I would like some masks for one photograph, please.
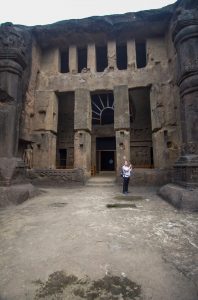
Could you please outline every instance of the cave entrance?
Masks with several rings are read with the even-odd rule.
[[[131,161],[133,165],[137,168],[153,168],[153,156],[152,133],[151,119],[150,98],[150,87],[142,87],[129,90],[129,95],[130,117],[130,143]]]
[[[97,138],[96,139],[96,162],[97,170],[98,172],[103,171],[115,171],[115,167],[116,151],[116,144],[115,137],[99,137]]]
[[[69,169],[73,168],[74,162],[74,92],[64,92],[58,94],[58,128],[57,132],[56,163],[56,167],[59,169]]]

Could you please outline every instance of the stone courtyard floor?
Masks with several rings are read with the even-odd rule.
[[[49,188],[42,188],[42,194],[19,205],[0,210],[0,300],[47,299],[90,299],[135,299],[158,300],[198,300],[198,218],[196,213],[180,212],[176,210],[157,196],[155,188],[131,187],[131,193],[127,196],[120,196],[119,187],[88,187]]]

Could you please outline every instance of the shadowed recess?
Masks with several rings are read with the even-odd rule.
[[[113,198],[114,199],[118,200],[133,201],[138,201],[143,200],[145,199],[141,196],[129,195],[118,195]]]
[[[109,208],[136,208],[136,205],[135,204],[121,203],[115,203],[111,204],[107,204],[106,207]]]
[[[55,203],[49,204],[50,207],[63,207],[67,205],[67,203],[60,203],[59,202]]]

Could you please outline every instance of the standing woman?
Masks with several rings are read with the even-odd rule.
[[[123,186],[123,194],[127,194],[128,192],[128,188],[130,177],[132,170],[132,165],[127,163],[129,162],[126,159],[123,166],[122,167]]]

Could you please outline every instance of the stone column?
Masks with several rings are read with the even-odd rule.
[[[57,168],[56,167],[56,136],[57,132],[58,110],[58,100],[56,94],[52,91],[36,91],[35,100],[35,112],[34,133],[34,137],[35,143],[33,151],[33,168],[53,169]]]
[[[48,49],[42,52],[42,56],[41,67],[42,71],[47,73],[50,74],[54,74],[59,72],[60,70],[60,60],[59,49],[57,48],[50,48],[52,49]]]
[[[89,68],[92,73],[96,72],[96,53],[95,44],[88,44],[88,49],[87,64],[88,70]]]
[[[173,31],[173,41],[176,49],[178,66],[178,84],[180,91],[181,124],[182,136],[182,154],[181,156],[175,165],[176,174],[174,180],[176,183],[187,186],[198,186],[198,12],[195,10],[187,10],[189,11],[182,10],[181,13],[173,24],[172,33]]]
[[[114,127],[116,134],[116,149],[117,171],[117,175],[119,175],[120,169],[124,161],[124,157],[126,157],[126,159],[130,161],[130,122],[129,103],[128,86],[126,85],[121,85],[119,86],[115,86],[114,89]]]
[[[113,70],[117,68],[116,52],[116,42],[114,41],[109,41],[107,47],[108,63],[108,68],[113,69]]]
[[[92,117],[91,110],[91,104],[90,91],[84,88],[80,88],[75,90],[75,100],[74,123],[74,128],[75,132],[74,141],[74,168],[83,168],[86,176],[90,176],[91,164],[91,115]]]
[[[12,24],[6,23],[0,26],[0,184],[10,184],[14,175],[16,178],[16,172],[19,173],[19,169],[23,170],[23,164],[21,160],[17,158],[19,134],[19,123],[22,107],[22,78],[23,72],[26,66],[26,43],[20,30],[15,28]]]
[[[77,47],[75,45],[71,45],[69,48],[69,69],[70,73],[76,74],[78,72],[78,68],[77,53]]]
[[[168,184],[164,186],[159,190],[159,194],[166,200],[178,208],[188,210],[198,210],[198,139],[198,61],[198,12],[195,10],[189,10],[187,11],[182,8],[176,12],[180,11],[180,15],[177,15],[175,20],[172,25],[172,35],[177,54],[178,82],[177,80],[180,92],[180,103],[182,142],[181,156],[174,166],[175,171],[173,175],[173,182],[176,184]]]
[[[127,57],[128,69],[133,69],[131,70],[135,69],[136,65],[136,55],[135,44],[135,40],[128,40],[127,43]]]

